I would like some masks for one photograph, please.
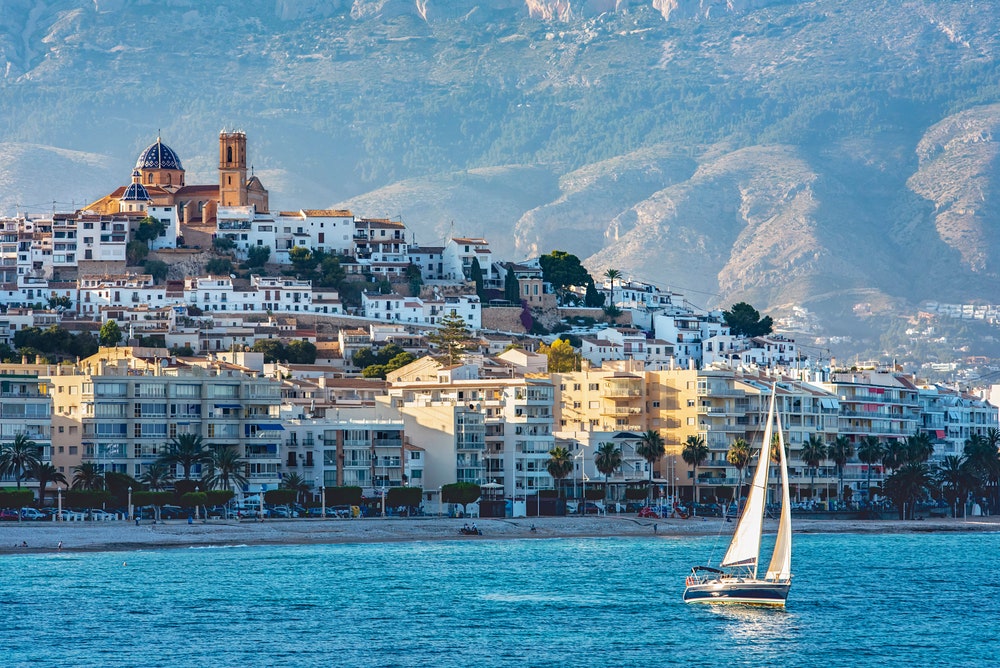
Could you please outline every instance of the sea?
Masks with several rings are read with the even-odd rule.
[[[449,541],[321,545],[207,547],[161,550],[9,555],[0,557],[0,665],[9,666],[668,666],[997,666],[1000,661],[1000,533],[877,534],[812,534],[794,536],[793,583],[786,609],[685,605],[680,599],[689,566],[720,558],[726,546],[723,538],[683,537],[490,540],[488,536]]]

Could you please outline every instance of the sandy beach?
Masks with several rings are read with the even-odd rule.
[[[633,516],[594,517],[590,516],[475,520],[484,536],[461,536],[458,531],[467,520],[435,517],[402,518],[268,520],[263,522],[214,520],[192,524],[179,520],[137,526],[128,522],[76,523],[29,522],[0,524],[0,554],[58,551],[61,541],[63,551],[106,551],[175,548],[195,546],[360,543],[404,541],[526,539],[566,537],[648,537],[654,535],[677,538],[731,533],[733,525],[724,526],[719,518],[673,519],[638,519]],[[886,520],[795,520],[795,533],[894,533],[1000,531],[1000,517],[977,517],[968,519]]]

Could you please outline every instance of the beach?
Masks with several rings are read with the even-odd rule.
[[[407,541],[526,539],[584,537],[649,537],[654,535],[670,538],[731,534],[734,525],[718,518],[664,519],[638,519],[633,516],[586,516],[474,520],[483,536],[462,536],[458,530],[470,520],[435,517],[407,518],[307,519],[251,521],[211,520],[188,524],[185,519],[156,523],[109,522],[65,523],[41,522],[7,523],[0,525],[0,554],[33,552],[138,550],[209,546],[360,543]],[[975,517],[966,519],[886,520],[839,520],[805,519],[795,521],[794,533],[902,533],[1000,531],[1000,517]],[[769,523],[764,530],[772,533],[777,526]]]

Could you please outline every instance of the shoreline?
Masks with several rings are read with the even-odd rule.
[[[641,519],[625,516],[600,517],[591,516],[494,519],[418,518],[306,519],[263,521],[210,520],[189,525],[185,519],[137,526],[130,522],[96,523],[69,523],[31,522],[0,524],[0,555],[74,552],[124,551],[202,547],[376,543],[454,540],[509,540],[555,538],[661,537],[666,538],[700,537],[731,534],[735,524],[723,522],[720,518],[682,519]],[[842,533],[897,534],[1000,531],[1000,516],[959,519],[896,520],[830,520],[806,519],[795,521],[795,534]],[[473,520],[483,532],[483,536],[461,536],[458,531],[465,523]],[[777,523],[769,520],[764,527],[766,532],[773,533]]]

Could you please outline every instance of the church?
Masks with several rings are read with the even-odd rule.
[[[178,154],[158,138],[139,155],[133,171],[130,184],[121,186],[111,193],[85,207],[88,212],[106,216],[129,214],[136,218],[141,214],[156,212],[157,217],[166,212],[180,228],[178,234],[183,235],[186,229],[215,228],[218,206],[252,206],[257,213],[269,211],[268,192],[257,176],[247,176],[247,140],[244,131],[223,131],[219,134],[219,180],[217,185],[190,185],[186,183],[185,172]]]

